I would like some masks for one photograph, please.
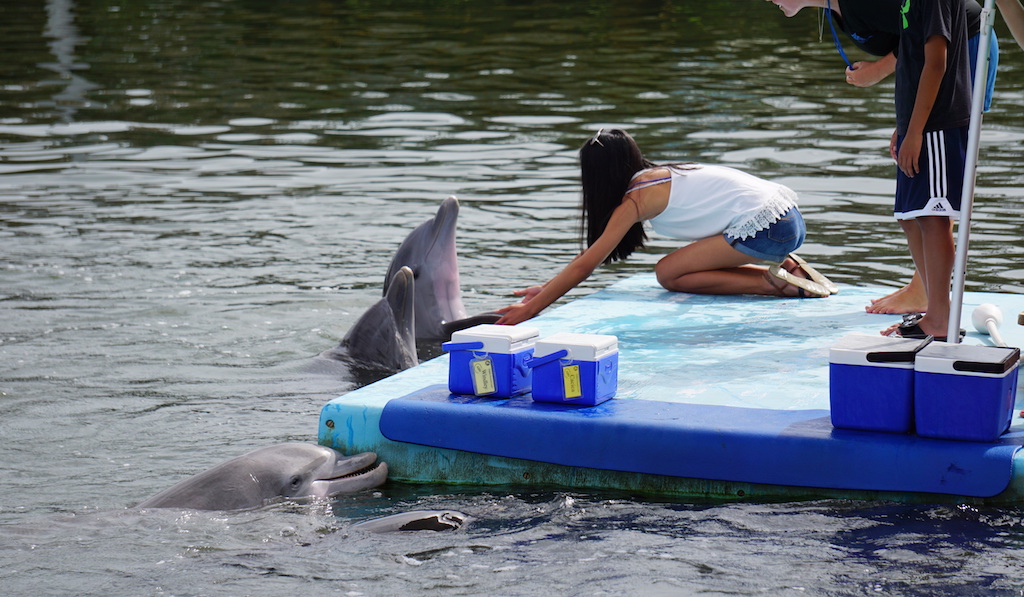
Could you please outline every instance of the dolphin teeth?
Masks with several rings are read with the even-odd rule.
[[[356,477],[368,474],[373,472],[380,468],[381,465],[386,463],[380,462],[375,462],[375,463],[358,470],[351,473],[346,474],[339,477],[335,477],[332,479],[343,479]]]

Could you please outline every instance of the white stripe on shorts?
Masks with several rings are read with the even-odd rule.
[[[946,161],[944,135],[944,130],[929,132],[924,135],[928,153],[930,182],[930,198],[947,198],[946,171]]]

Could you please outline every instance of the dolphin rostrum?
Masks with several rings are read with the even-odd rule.
[[[444,200],[433,218],[423,223],[411,232],[401,244],[393,257],[385,279],[384,294],[388,293],[396,272],[403,267],[411,268],[415,278],[415,338],[419,341],[449,340],[451,332],[480,323],[492,323],[501,317],[496,314],[484,314],[468,318],[466,310],[462,301],[455,240],[459,203],[456,197],[450,196]]]
[[[137,508],[175,508],[201,510],[236,510],[256,508],[278,499],[292,499],[312,497],[326,498],[345,493],[351,493],[378,486],[385,482],[388,472],[387,463],[377,463],[375,453],[364,453],[348,456],[325,446],[303,443],[284,443],[261,448],[222,463],[212,468],[178,483],[139,504]]]

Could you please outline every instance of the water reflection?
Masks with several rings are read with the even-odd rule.
[[[89,69],[89,65],[77,61],[76,48],[89,40],[81,36],[74,22],[74,0],[47,0],[46,5],[47,21],[43,35],[52,40],[48,44],[56,62],[39,64],[44,67],[60,75],[61,81],[52,84],[64,84],[63,89],[53,95],[52,105],[59,115],[60,122],[70,122],[74,120],[76,112],[88,103],[87,96],[90,91],[98,89],[98,85],[81,76],[78,72]]]

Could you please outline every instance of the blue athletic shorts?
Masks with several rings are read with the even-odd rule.
[[[956,220],[959,215],[968,140],[968,126],[958,128],[928,132],[924,136],[924,141],[919,160],[920,171],[913,178],[907,177],[898,167],[894,215],[899,220],[913,219],[924,216],[946,216]],[[905,137],[899,136],[897,140],[897,153]]]
[[[789,254],[801,246],[806,236],[806,228],[802,216],[797,208],[793,207],[778,220],[765,229],[759,231],[753,236],[742,240],[727,234],[723,235],[726,241],[737,250],[758,260],[774,262],[778,263],[784,261]]]
[[[994,31],[993,31],[990,37],[988,71],[987,78],[986,93],[983,110],[986,112],[990,110],[996,78],[999,54],[998,43]],[[980,42],[980,33],[969,38],[968,52],[970,58],[971,80],[973,85],[977,68],[978,47]]]

